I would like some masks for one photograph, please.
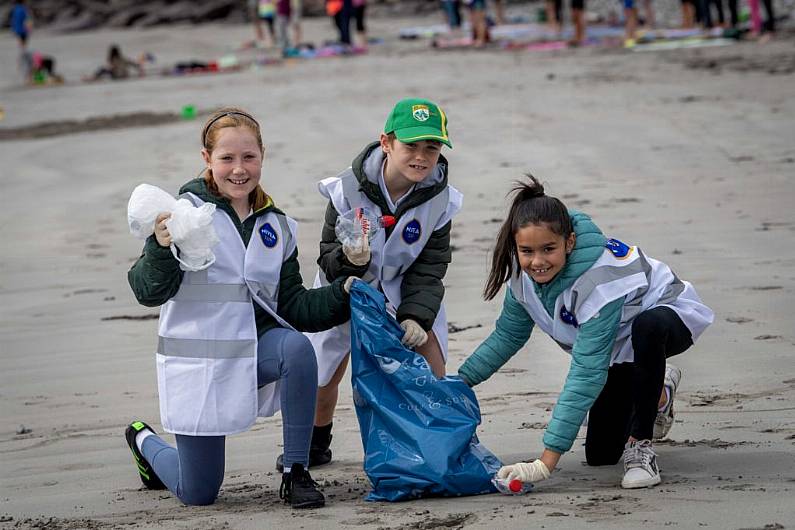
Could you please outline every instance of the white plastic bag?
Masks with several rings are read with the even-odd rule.
[[[169,194],[156,186],[141,184],[134,189],[128,204],[128,222],[131,234],[143,240],[153,234],[156,217],[163,212],[171,212],[171,217],[165,221],[172,239],[171,251],[180,263],[180,269],[187,271],[197,271],[205,269],[214,263],[215,257],[212,249],[219,241],[212,224],[213,215],[216,208],[214,204],[206,203],[197,208],[189,201],[185,199],[176,200]]]
[[[197,209],[189,200],[181,199],[177,201],[170,218],[165,221],[166,225],[172,238],[172,252],[183,270],[194,271],[202,270],[208,267],[216,260],[212,249],[219,241],[212,224],[213,216],[216,206],[210,203],[205,203]],[[175,250],[175,246],[179,248],[179,253]]]
[[[131,234],[140,239],[145,239],[154,233],[154,225],[157,215],[163,212],[173,212],[177,201],[169,193],[155,186],[147,184],[140,184],[133,190],[128,203],[128,222]]]

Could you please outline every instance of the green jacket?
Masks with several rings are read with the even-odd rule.
[[[586,414],[604,386],[624,302],[623,297],[601,308],[598,316],[580,325],[572,351],[570,369],[544,436],[544,447],[562,454],[570,449]],[[523,307],[514,297],[511,291],[507,289],[501,314],[492,333],[460,367],[458,373],[468,384],[475,385],[487,379],[508,361],[528,341],[535,323]],[[565,266],[552,282],[534,287],[547,312],[552,316],[556,298],[582,274],[589,269],[604,251],[606,239],[586,214],[570,211],[577,239],[575,247]]]
[[[450,241],[451,221],[443,227],[433,232],[425,247],[404,274],[401,286],[401,303],[397,310],[397,320],[415,319],[426,331],[430,330],[437,316],[444,294],[443,280],[452,256]],[[393,215],[397,220],[408,210],[429,200],[444,190],[448,184],[447,161],[441,154],[438,162],[441,178],[426,186],[418,186],[401,202],[396,211],[391,211],[378,183],[378,176],[365,174],[365,162],[379,148],[379,142],[372,142],[352,162],[352,170],[360,185],[360,190],[387,215]],[[339,213],[329,201],[321,234],[319,265],[329,281],[345,276],[362,276],[368,269],[369,263],[358,267],[348,262],[342,250],[342,243],[337,239],[334,228]],[[394,229],[390,227],[386,231],[387,238]]]
[[[350,318],[349,298],[342,285],[345,278],[341,277],[326,287],[308,290],[304,288],[298,260],[298,249],[281,266],[277,306],[279,315],[299,331],[317,332],[342,324]],[[142,254],[128,273],[128,281],[139,303],[152,307],[162,305],[178,292],[184,274],[169,248],[159,246],[153,234],[147,239]],[[191,192],[206,202],[212,203],[231,218],[237,228],[243,243],[247,246],[252,234],[256,218],[269,212],[284,214],[270,202],[264,207],[255,212],[241,223],[235,211],[227,200],[213,195],[209,192],[203,179],[197,178],[187,183],[180,189],[180,193]],[[276,320],[254,301],[253,303],[258,335],[279,326]]]

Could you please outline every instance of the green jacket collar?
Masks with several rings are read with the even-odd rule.
[[[210,192],[203,177],[198,177],[188,182],[181,187],[179,191],[180,195],[189,192],[197,196],[202,200],[209,203],[215,204],[217,208],[225,211],[236,224],[240,223],[237,214],[229,201]],[[268,201],[265,206],[254,212],[253,219],[270,211],[283,214],[283,212],[276,207],[272,199],[268,195]]]

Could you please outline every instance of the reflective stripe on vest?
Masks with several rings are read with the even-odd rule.
[[[579,277],[571,288],[571,296],[568,310],[573,314],[578,315],[582,305],[593,293],[600,286],[618,280],[624,279],[639,273],[645,275],[647,286],[651,275],[652,268],[638,248],[636,259],[626,265],[618,266],[600,266],[589,269]]]
[[[218,302],[243,302],[250,303],[251,301],[249,290],[245,284],[195,284],[183,283],[180,287],[178,293],[171,299],[179,301]]]
[[[166,356],[191,358],[224,359],[252,357],[251,352],[256,350],[256,340],[226,340],[218,339],[214,340],[169,338],[160,336],[158,340],[158,353]]]

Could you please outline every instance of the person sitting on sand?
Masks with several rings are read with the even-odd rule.
[[[588,417],[585,453],[588,466],[615,465],[623,456],[624,472],[621,484],[625,489],[656,486],[662,480],[651,440],[665,437],[674,420],[674,397],[682,372],[665,360],[688,349],[713,320],[713,312],[702,303],[691,283],[682,280],[665,264],[646,256],[639,248],[606,238],[586,214],[568,210],[559,199],[545,195],[543,186],[529,174],[529,183],[519,183],[507,217],[498,234],[484,296],[491,301],[507,283],[503,308],[495,329],[458,370],[459,376],[472,387],[486,380],[503,366],[528,340],[535,324],[571,354],[571,366],[543,438],[544,450],[539,459],[501,467],[498,477],[536,483],[550,477],[562,454],[570,450],[587,413]]]
[[[131,70],[135,70],[138,76],[143,76],[144,72],[142,66],[137,62],[127,58],[122,53],[118,45],[114,44],[109,47],[106,64],[98,69],[94,75],[92,80],[98,80],[105,77],[115,80],[130,78]]]
[[[238,108],[223,108],[212,114],[201,131],[202,154],[206,167],[202,175],[182,186],[181,196],[197,206],[215,204],[212,225],[220,241],[214,248],[215,260],[207,269],[189,273],[181,269],[168,227],[169,212],[157,215],[154,234],[146,241],[143,253],[127,276],[137,300],[145,306],[161,306],[156,359],[162,424],[165,430],[176,435],[176,449],[164,441],[144,422],[136,419],[126,429],[125,436],[145,488],[168,489],[187,505],[204,505],[214,503],[224,477],[225,436],[249,430],[258,416],[271,416],[281,407],[285,462],[279,495],[294,508],[313,508],[325,505],[325,499],[307,470],[317,391],[317,361],[310,341],[299,331],[321,331],[350,320],[349,291],[353,277],[341,277],[324,288],[305,290],[299,269],[295,221],[286,216],[260,186],[264,150],[258,122],[248,113]]]
[[[54,57],[37,51],[26,50],[22,53],[21,58],[22,67],[25,74],[26,82],[30,84],[39,85],[62,84],[64,81],[64,77],[57,73],[55,69],[56,61]]]

